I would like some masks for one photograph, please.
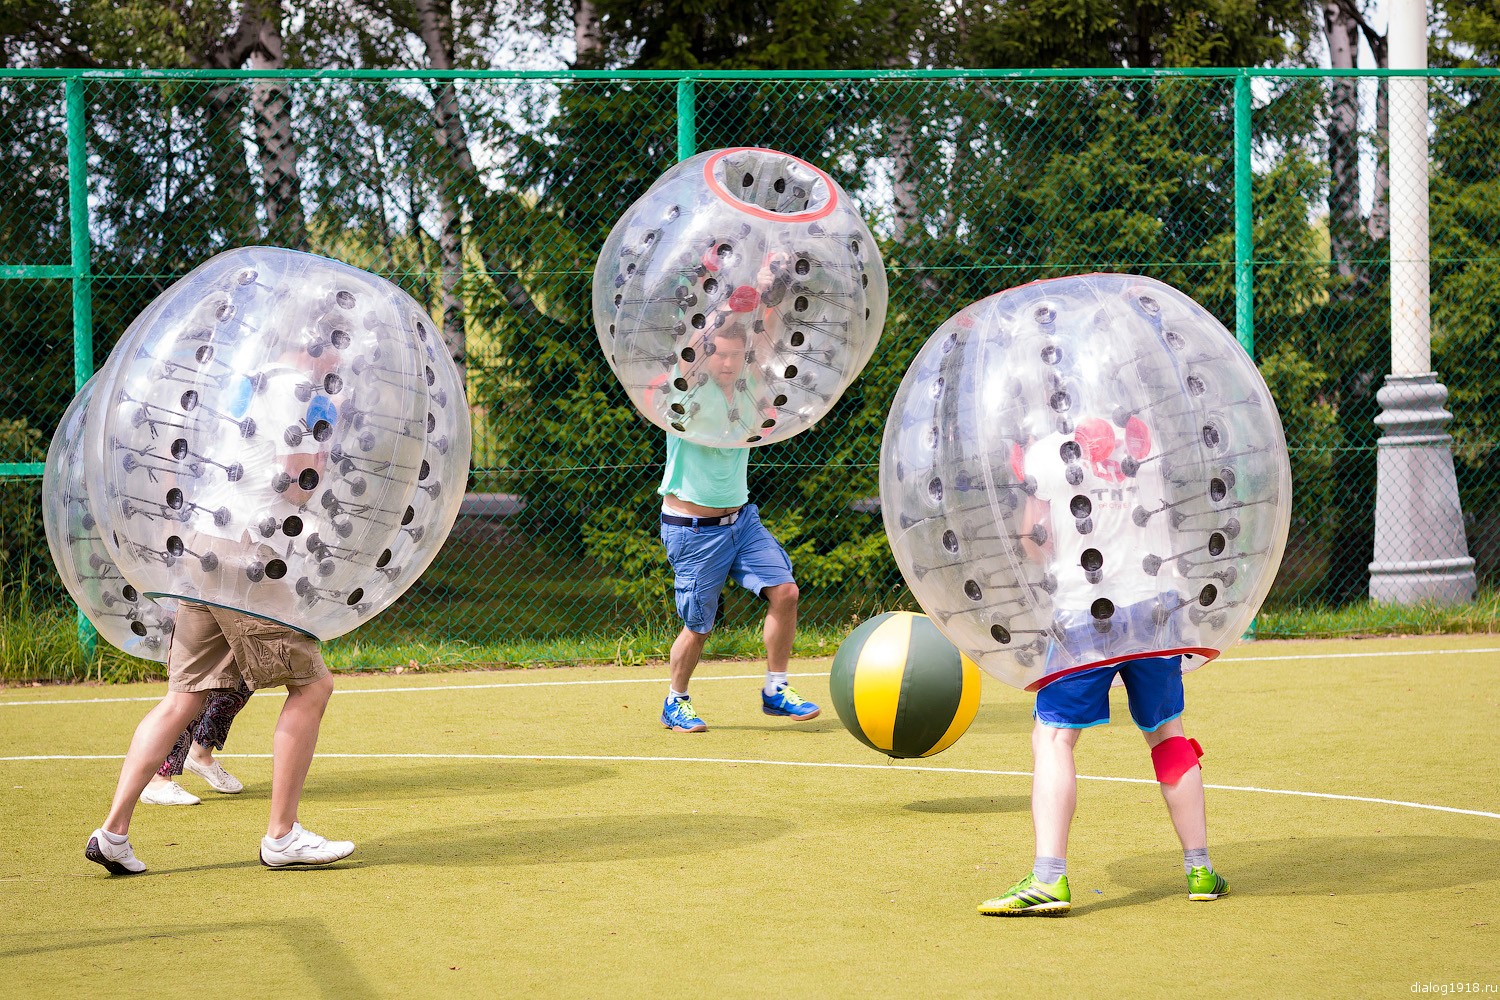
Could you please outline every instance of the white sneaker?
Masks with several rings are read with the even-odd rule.
[[[202,800],[188,791],[174,781],[157,782],[153,781],[148,784],[139,797],[139,802],[158,805],[197,805]]]
[[[262,837],[260,859],[263,865],[270,868],[279,868],[293,866],[312,866],[327,865],[345,858],[355,850],[355,843],[347,841],[330,841],[315,833],[306,830],[298,823],[294,823],[291,831],[293,836],[289,843],[279,848],[270,837]]]
[[[134,854],[128,839],[121,845],[114,845],[100,828],[92,832],[86,846],[85,855],[87,859],[104,867],[112,874],[117,875],[135,874],[146,871],[146,867]]]
[[[184,762],[184,769],[202,778],[217,792],[225,794],[236,794],[243,791],[244,786],[239,780],[225,770],[220,762],[216,760],[212,765],[205,767],[189,756]]]

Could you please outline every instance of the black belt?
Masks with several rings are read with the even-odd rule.
[[[704,527],[733,525],[743,513],[743,508],[726,515],[711,517],[698,517],[671,515],[664,512],[661,516],[661,522],[665,524],[695,528]]]

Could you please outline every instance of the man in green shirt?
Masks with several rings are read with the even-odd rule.
[[[672,646],[670,657],[671,684],[660,719],[665,727],[678,732],[703,732],[707,727],[691,703],[687,688],[717,616],[720,593],[728,577],[769,602],[763,632],[767,655],[767,672],[762,694],[762,712],[799,721],[818,717],[821,708],[798,697],[787,683],[787,668],[795,630],[799,592],[787,553],[760,521],[756,505],[748,503],[748,448],[712,448],[668,434],[666,467],[659,493],[663,498],[661,537],[675,574],[676,608],[685,625]],[[733,313],[711,336],[706,367],[711,379],[693,396],[696,406],[723,411],[709,413],[729,425],[759,417],[742,380],[749,340],[744,313]]]

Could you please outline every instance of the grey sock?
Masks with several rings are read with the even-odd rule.
[[[1186,873],[1191,873],[1192,868],[1199,867],[1212,868],[1207,848],[1186,850],[1184,854],[1184,869]]]
[[[1048,884],[1056,883],[1058,879],[1066,874],[1066,858],[1036,856],[1034,861],[1033,874],[1037,880]]]

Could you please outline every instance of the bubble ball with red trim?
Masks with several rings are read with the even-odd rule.
[[[467,484],[471,424],[460,374],[425,308],[389,281],[335,260],[280,248],[249,247],[218,254],[170,286],[130,325],[102,372],[88,411],[83,447],[94,476],[89,493],[102,540],[123,577],[142,595],[204,601],[286,624],[325,641],[351,630],[396,600],[432,561],[454,523]]]
[[[871,357],[884,326],[888,292],[883,262],[869,229],[848,196],[828,174],[804,160],[766,148],[732,148],[701,153],[669,169],[624,215],[607,238],[593,276],[593,310],[598,337],[611,367],[637,408],[658,427],[692,442],[715,447],[754,447],[784,440],[807,429],[828,412]]]
[[[83,435],[88,409],[98,379],[97,375],[82,388],[66,410],[49,447],[42,482],[42,502],[44,527],[51,555],[69,595],[103,638],[123,651],[145,659],[165,662],[175,621],[176,601],[147,598],[123,577],[103,541],[91,499],[91,478],[84,454]]]
[[[1035,282],[970,304],[943,324],[919,351],[894,398],[881,448],[880,487],[884,523],[897,563],[921,606],[952,642],[998,680],[1032,691],[1071,672],[1139,657],[1182,654],[1184,671],[1215,657],[1248,627],[1271,585],[1286,545],[1291,503],[1290,465],[1279,415],[1256,366],[1228,331],[1189,296],[1157,280],[1133,275],[1093,274]]]

